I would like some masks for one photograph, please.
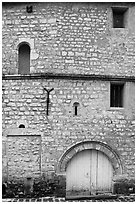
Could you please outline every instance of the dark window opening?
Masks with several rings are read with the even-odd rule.
[[[125,14],[127,10],[127,8],[112,8],[113,14],[113,28],[125,28]]]
[[[32,13],[33,11],[33,7],[31,6],[27,6],[26,9],[27,13]]]
[[[30,46],[27,44],[21,44],[19,47],[19,57],[18,55],[19,59],[19,69],[18,73],[21,74],[29,74],[30,72]]]
[[[25,128],[25,125],[21,124],[20,123],[19,128]]]
[[[78,114],[78,108],[79,104],[80,103],[76,102],[72,105],[74,106],[74,115],[77,116]]]
[[[31,180],[32,178],[31,177],[27,177],[27,180]]]
[[[75,106],[75,115],[77,115],[77,106]]]
[[[124,84],[111,84],[110,97],[110,106],[113,107],[123,107],[123,96]]]

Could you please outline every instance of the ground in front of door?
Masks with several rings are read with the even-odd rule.
[[[108,202],[134,202],[135,200],[135,194],[133,194],[128,196],[120,195],[116,198],[104,199],[106,198],[100,199],[86,199],[82,200],[84,199],[74,200],[65,200],[65,198],[50,197],[36,198],[22,198],[2,199],[2,202],[105,202],[103,201]]]

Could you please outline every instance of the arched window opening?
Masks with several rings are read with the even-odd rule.
[[[79,104],[80,103],[76,102],[73,104],[74,110],[74,115],[77,116],[78,114],[78,108]]]
[[[19,68],[18,73],[21,74],[29,74],[30,72],[30,46],[26,43],[24,43],[20,45],[19,48],[18,53],[19,51],[18,56],[19,64]]]
[[[25,128],[25,125],[21,124],[20,123],[19,128]]]
[[[33,6],[26,6],[26,9],[27,13],[32,13],[33,11]]]

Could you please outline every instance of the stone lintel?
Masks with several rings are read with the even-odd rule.
[[[9,129],[7,132],[7,137],[12,136],[41,136],[40,132],[33,129],[23,128],[15,128],[13,129]]]

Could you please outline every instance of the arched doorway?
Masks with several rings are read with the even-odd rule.
[[[66,195],[69,196],[74,196],[79,195],[83,196],[88,195],[96,195],[102,193],[108,193],[112,192],[112,183],[113,171],[113,167],[110,161],[106,155],[102,152],[95,150],[85,150],[76,154],[68,163],[66,171]]]
[[[122,175],[122,166],[121,161],[116,151],[114,150],[108,145],[99,141],[95,141],[85,140],[87,141],[82,141],[74,144],[67,149],[59,159],[57,172],[65,177],[66,177],[66,197],[73,196],[77,195],[81,197],[86,195],[89,196],[102,193],[112,192],[112,183],[113,177],[117,176],[118,175]]]

